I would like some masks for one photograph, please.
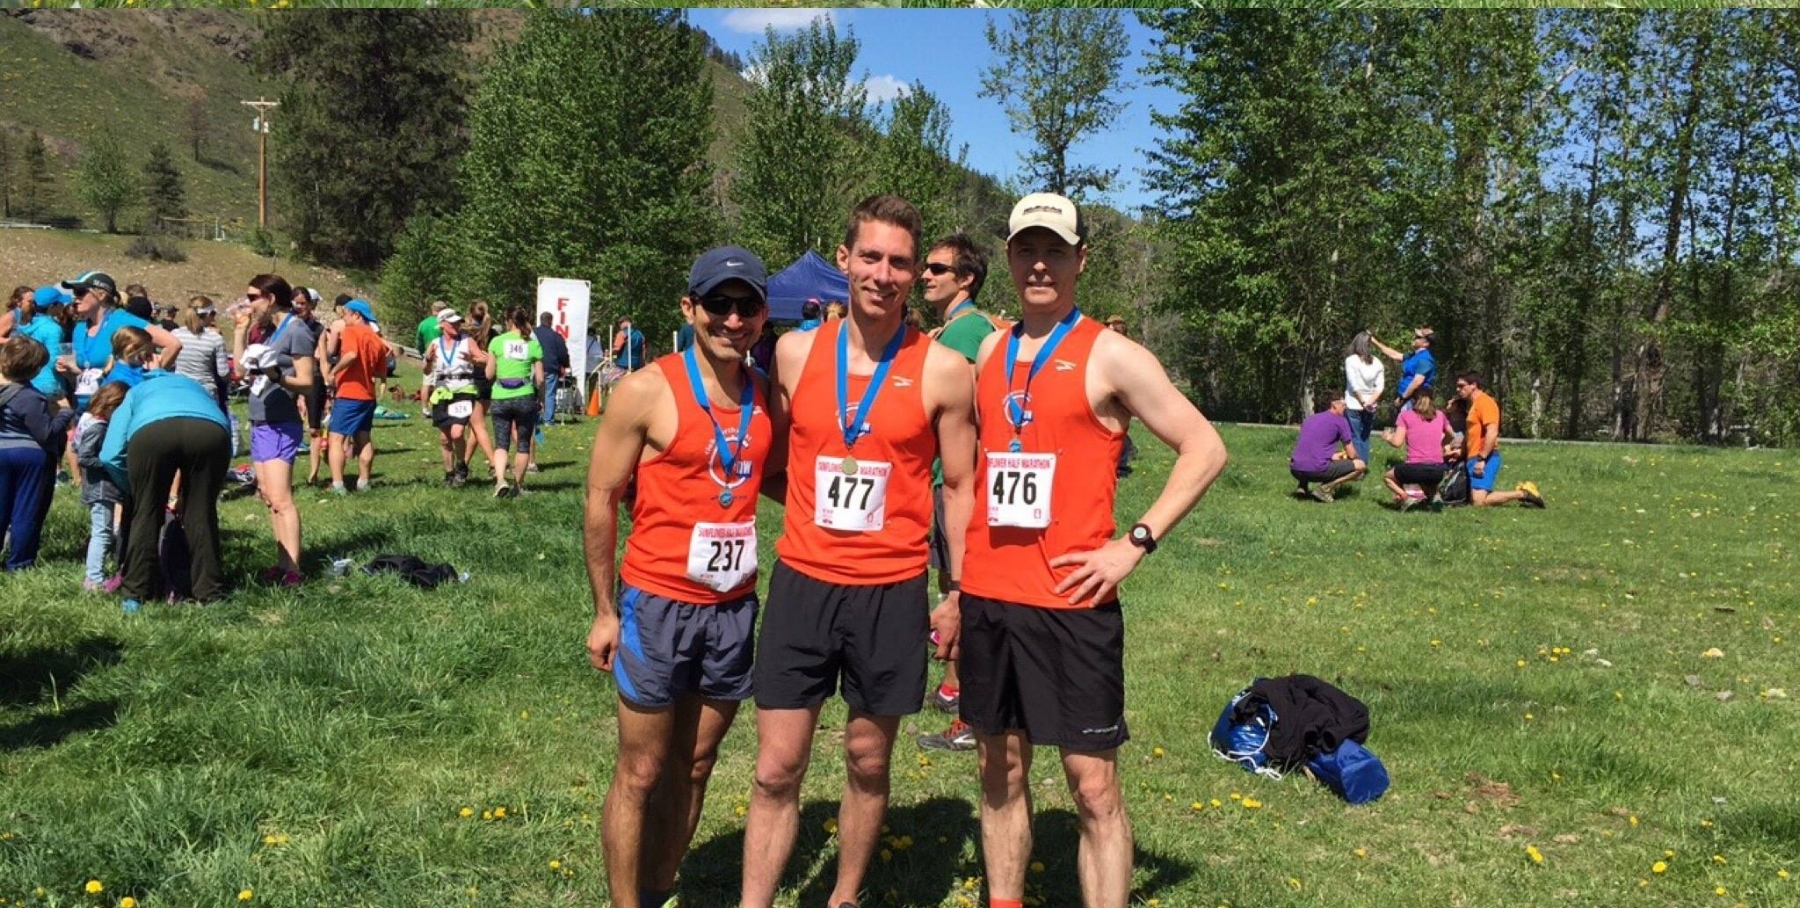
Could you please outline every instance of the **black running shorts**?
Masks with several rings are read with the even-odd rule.
[[[891,584],[849,586],[825,582],[806,576],[778,559],[773,568],[757,646],[754,674],[755,704],[764,709],[803,709],[819,705],[841,687],[844,700],[853,709],[874,716],[901,716],[919,712],[925,691],[929,614],[926,574]]]
[[[1054,745],[1083,753],[1117,748],[1129,738],[1124,717],[1123,618],[1118,602],[1091,609],[1050,609],[1013,604],[965,594],[961,598],[962,631],[960,644],[961,718],[982,734],[997,735],[1020,729],[1032,744]]]

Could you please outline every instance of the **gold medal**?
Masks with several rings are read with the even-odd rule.
[[[841,462],[840,467],[842,473],[847,476],[854,476],[857,472],[858,464],[854,456],[846,455]]]

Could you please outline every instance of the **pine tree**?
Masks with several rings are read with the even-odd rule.
[[[952,153],[949,137],[950,119],[948,109],[920,83],[916,83],[891,103],[880,140],[876,145],[874,167],[875,178],[868,191],[895,194],[912,202],[924,218],[926,242],[968,225],[971,207],[962,191],[967,145]]]
[[[162,229],[162,220],[182,218],[188,214],[185,204],[185,192],[180,172],[174,165],[170,150],[165,143],[157,142],[151,146],[148,158],[143,168],[144,198],[150,230]]]
[[[50,202],[54,189],[53,177],[50,171],[49,155],[40,133],[34,129],[28,136],[24,147],[23,168],[20,184],[20,196],[21,212],[27,220],[34,220],[43,216]]]
[[[453,177],[466,144],[468,58],[463,46],[474,37],[471,19],[464,10],[304,10],[273,17],[256,50],[262,70],[282,78],[283,86],[270,137],[271,174],[283,223],[304,254],[326,261],[359,266],[376,266],[392,249],[396,237],[413,213],[454,210]]]

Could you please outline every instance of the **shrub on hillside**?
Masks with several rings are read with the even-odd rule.
[[[187,261],[187,254],[172,238],[164,236],[138,235],[126,246],[125,253],[129,258],[156,262],[179,263]]]

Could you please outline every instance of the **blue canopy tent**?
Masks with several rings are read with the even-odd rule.
[[[845,274],[818,254],[809,250],[800,258],[768,279],[767,288],[770,319],[781,322],[797,322],[801,320],[803,304],[811,298],[824,302],[849,300],[848,281]]]

